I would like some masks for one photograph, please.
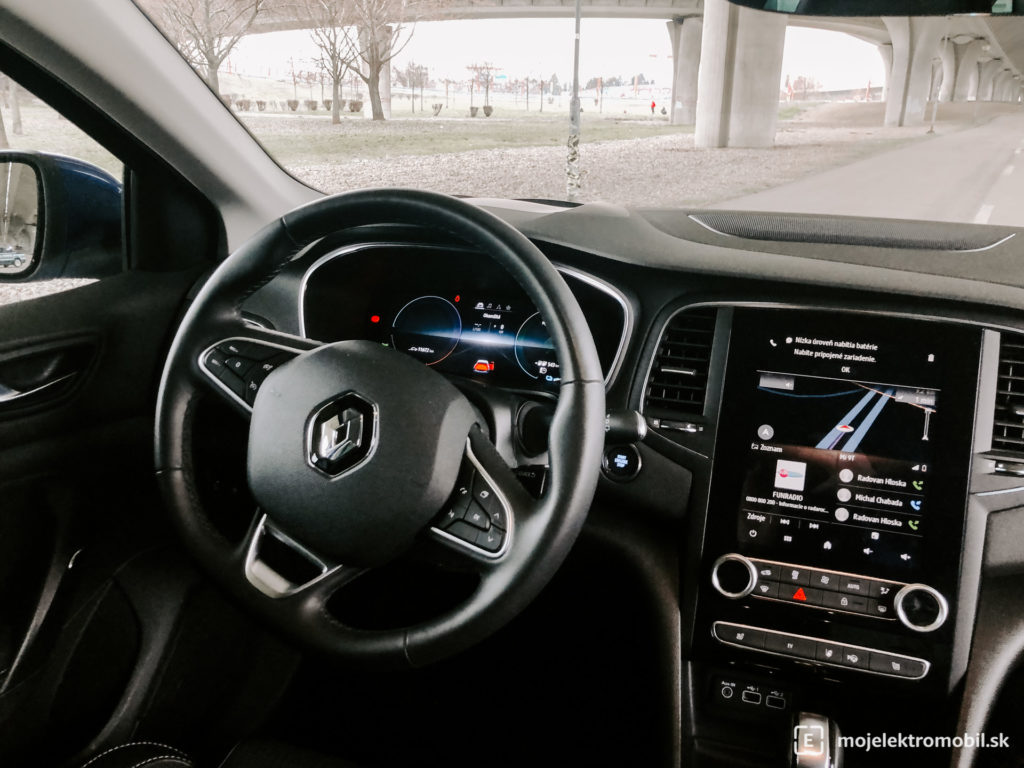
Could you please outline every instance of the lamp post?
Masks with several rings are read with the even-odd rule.
[[[567,183],[566,193],[568,201],[576,201],[581,184],[580,160],[579,156],[580,122],[579,74],[581,8],[581,0],[576,0],[575,9],[574,59],[572,93],[570,105],[570,132],[567,145],[568,149],[566,169]]]

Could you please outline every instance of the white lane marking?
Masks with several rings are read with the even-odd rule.
[[[1007,176],[1011,175],[1014,171],[1014,165],[1008,165],[1004,170],[1002,173],[1003,176]]]
[[[986,204],[981,206],[978,212],[974,218],[974,223],[979,224],[987,224],[994,210],[994,205],[990,204]]]

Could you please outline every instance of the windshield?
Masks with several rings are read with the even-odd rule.
[[[1024,140],[1020,69],[1024,64],[1024,19],[979,17],[914,19],[790,17],[728,6],[716,0],[684,16],[675,0],[657,0],[641,5],[584,3],[577,56],[574,6],[524,3],[512,6],[493,0],[292,0],[138,0],[142,7],[278,163],[307,184],[328,193],[373,186],[406,186],[468,196],[606,202],[635,207],[707,207],[1024,225],[1024,180],[1014,172]],[[574,114],[573,81],[579,86],[578,112]]]

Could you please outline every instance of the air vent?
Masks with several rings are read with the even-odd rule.
[[[1024,455],[1024,335],[1001,333],[997,392],[992,443],[993,448]]]
[[[687,310],[677,313],[669,322],[659,343],[646,388],[644,402],[645,414],[656,417],[686,414],[699,415],[703,413],[707,386],[709,366],[717,309],[708,307]]]

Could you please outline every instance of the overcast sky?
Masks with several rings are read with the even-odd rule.
[[[572,75],[573,19],[503,19],[424,22],[417,25],[410,41],[393,64],[401,69],[409,60],[429,66],[431,78],[467,79],[467,65],[489,61],[512,80],[528,75],[548,77],[555,72],[563,82]],[[592,77],[618,75],[627,77],[640,72],[660,85],[670,86],[672,70],[671,49],[665,21],[632,19],[583,19],[581,37],[581,80],[583,84]],[[883,64],[875,46],[840,33],[802,28],[788,28],[782,77],[814,76],[828,89],[859,88],[884,84]],[[231,67],[246,74],[282,78],[288,77],[288,56],[308,60],[317,54],[307,32],[286,32],[245,37],[231,57]]]

